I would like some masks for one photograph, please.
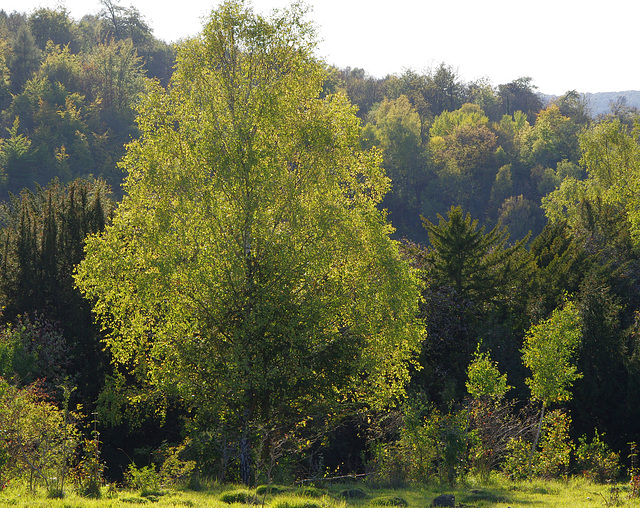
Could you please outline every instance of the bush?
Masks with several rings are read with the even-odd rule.
[[[601,440],[601,437],[596,429],[592,442],[588,443],[586,436],[579,437],[579,444],[576,451],[577,465],[579,471],[590,480],[603,483],[615,479],[618,474],[619,468],[619,455],[611,450],[608,445]]]
[[[528,466],[529,456],[531,449],[531,443],[521,437],[513,438],[507,443],[507,453],[502,468],[504,474],[511,480],[519,480],[526,479],[528,475]]]
[[[410,458],[405,457],[405,443],[401,441],[390,443],[376,443],[371,446],[371,451],[372,459],[367,466],[372,470],[369,479],[375,484],[380,484],[387,485],[393,488],[397,488],[402,486],[410,476]],[[416,468],[420,468],[420,464],[416,464]]]
[[[42,379],[41,384],[50,394],[54,394],[58,386],[63,383],[68,374],[68,368],[70,364],[70,349],[61,331],[57,326],[38,315],[32,319],[26,315],[17,317],[14,323],[0,328],[0,375],[10,379],[16,375],[22,385],[34,382],[38,379]]]
[[[101,497],[101,493],[100,488],[103,483],[103,477],[105,465],[100,459],[100,442],[98,439],[98,432],[94,430],[94,439],[84,439],[84,455],[74,470],[75,483],[77,491],[83,496],[97,499]]]
[[[530,405],[517,411],[515,401],[497,401],[486,398],[471,399],[468,406],[469,416],[469,458],[471,469],[479,478],[484,483],[488,482],[492,471],[497,469],[504,460],[505,455],[509,452],[507,445],[511,439],[524,435],[535,423],[535,416]]]
[[[390,443],[375,443],[372,447],[372,459],[369,466],[372,470],[371,477],[374,483],[386,484],[392,487],[400,487],[406,481],[421,483],[437,480],[453,484],[464,475],[466,469],[467,451],[470,436],[467,430],[467,411],[442,413],[436,409],[431,410],[426,416],[421,417],[420,413],[412,408],[405,408],[403,425],[399,429],[400,437],[397,441]]]
[[[173,447],[164,445],[161,449],[162,461],[160,468],[160,476],[163,484],[173,486],[184,485],[188,483],[196,468],[196,462],[192,460],[183,460],[183,455],[185,451],[185,445],[173,446]]]
[[[559,478],[568,472],[571,456],[574,446],[569,437],[570,417],[564,411],[550,411],[544,418],[538,447],[534,452],[531,461],[531,476],[547,478]],[[512,480],[526,479],[530,473],[528,467],[532,443],[521,437],[510,440],[507,446],[507,455],[503,464],[503,472]]]
[[[146,494],[159,492],[161,488],[160,476],[153,465],[146,466],[139,468],[134,464],[130,464],[125,474],[125,482],[128,487],[134,490],[138,490]]]
[[[571,457],[574,447],[569,435],[569,431],[571,423],[571,417],[565,412],[560,410],[556,410],[548,413],[544,418],[540,443],[540,451],[536,461],[536,475],[540,477],[549,478],[558,478],[564,476],[568,473]]]
[[[32,490],[41,485],[52,495],[64,492],[64,482],[71,465],[79,439],[79,433],[74,422],[78,416],[69,411],[60,409],[53,404],[47,401],[36,385],[31,385],[22,389],[10,385],[0,376],[0,428],[3,432],[3,448],[0,452],[3,463],[0,473],[0,481],[5,482],[16,476],[28,475],[30,480],[28,487]],[[65,390],[65,401],[68,401],[70,390]]]

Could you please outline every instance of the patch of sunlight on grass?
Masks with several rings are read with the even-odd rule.
[[[434,498],[441,494],[453,494],[457,504],[477,508],[493,507],[500,508],[539,508],[546,507],[569,508],[600,508],[608,506],[620,506],[632,508],[640,508],[640,498],[629,498],[631,491],[627,484],[621,483],[614,486],[595,484],[582,478],[575,478],[564,481],[544,481],[540,480],[513,482],[496,475],[484,484],[471,478],[455,487],[441,485],[409,486],[405,488],[372,488],[363,483],[332,485],[325,488],[282,486],[272,489],[262,488],[250,489],[240,486],[217,486],[212,489],[193,490],[182,489],[151,493],[145,493],[123,490],[108,492],[103,488],[103,498],[98,500],[83,498],[69,491],[63,499],[46,499],[46,492],[38,492],[34,495],[22,486],[13,486],[0,493],[0,506],[23,508],[129,508],[140,506],[163,508],[200,507],[207,508],[424,508],[429,506]],[[350,496],[343,493],[361,491],[365,496]],[[239,502],[244,499],[256,504]],[[223,498],[234,502],[224,502]]]

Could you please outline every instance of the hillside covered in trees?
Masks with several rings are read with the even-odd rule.
[[[587,97],[574,90],[545,100],[528,76],[498,86],[488,81],[462,82],[446,62],[430,70],[373,78],[361,69],[338,69],[314,58],[315,33],[296,7],[265,19],[240,2],[228,2],[213,12],[200,37],[171,46],[155,38],[142,13],[106,0],[101,14],[73,20],[63,8],[0,14],[0,417],[8,437],[0,445],[0,480],[39,468],[17,456],[26,446],[29,423],[15,416],[16,404],[46,405],[51,414],[73,407],[78,436],[100,431],[100,457],[114,479],[131,458],[141,465],[187,464],[204,476],[249,483],[317,477],[329,473],[367,473],[385,483],[455,479],[497,470],[513,477],[587,472],[600,480],[616,475],[640,436],[640,211],[640,113],[631,103],[615,97],[606,113],[592,114]],[[95,448],[84,456],[97,461]]]

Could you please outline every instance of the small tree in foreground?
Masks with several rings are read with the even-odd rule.
[[[507,378],[506,374],[500,374],[498,367],[496,362],[492,361],[489,352],[480,352],[480,343],[475,353],[473,359],[468,368],[468,378],[466,385],[468,392],[474,399],[487,398],[496,401],[502,400],[506,394],[512,387],[507,384]]]
[[[528,472],[530,476],[532,457],[538,443],[546,409],[550,404],[569,401],[571,397],[570,390],[574,381],[581,377],[576,366],[571,363],[572,358],[580,344],[582,323],[578,310],[573,302],[566,302],[564,306],[553,311],[551,317],[530,328],[525,337],[525,342],[522,352],[523,364],[532,371],[532,376],[525,380],[531,391],[531,398],[542,404],[539,423],[529,458]]]
[[[524,413],[519,416],[514,412],[514,403],[504,402],[504,396],[512,387],[507,384],[507,374],[500,374],[497,363],[492,360],[489,352],[480,352],[480,343],[467,370],[468,378],[466,384],[467,389],[471,397],[468,404],[468,411],[469,427],[471,431],[471,440],[470,459],[475,470],[484,481],[488,480],[491,470],[495,467],[506,450],[508,441],[522,434],[526,428]]]

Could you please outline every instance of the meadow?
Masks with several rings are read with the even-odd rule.
[[[199,489],[140,490],[136,491],[119,489],[112,486],[102,487],[101,499],[88,499],[71,492],[67,493],[63,499],[48,499],[43,492],[32,493],[20,485],[11,486],[0,492],[0,506],[13,506],[19,508],[111,508],[144,505],[156,507],[191,507],[236,508],[249,505],[264,508],[378,508],[382,507],[423,508],[431,506],[434,499],[443,494],[455,495],[455,507],[467,508],[476,507],[520,508],[553,507],[581,508],[617,506],[640,507],[640,498],[634,496],[629,484],[597,484],[582,478],[554,481],[541,480],[512,482],[496,476],[489,483],[477,484],[469,480],[455,487],[431,485],[392,489],[386,488],[375,488],[364,483],[327,485],[319,487],[262,486],[254,489],[230,485],[200,485]]]

